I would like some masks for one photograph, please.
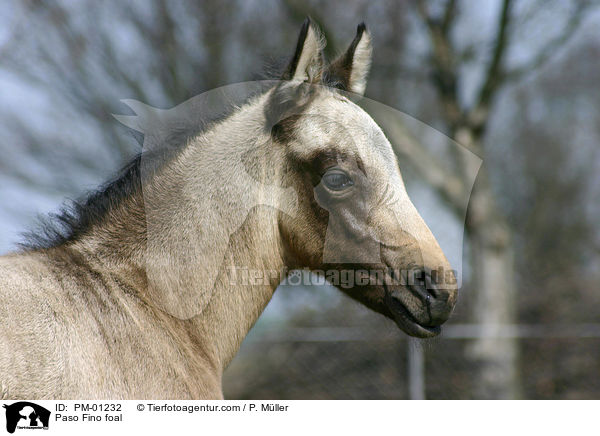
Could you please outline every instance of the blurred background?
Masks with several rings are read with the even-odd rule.
[[[441,337],[425,341],[408,340],[393,324],[346,298],[332,287],[280,288],[225,375],[225,397],[231,399],[462,399],[485,398],[579,399],[600,398],[600,146],[600,2],[559,0],[411,1],[185,0],[44,2],[12,0],[0,3],[0,253],[10,252],[40,214],[56,211],[64,198],[77,198],[109,177],[140,149],[140,136],[118,123],[110,114],[129,111],[119,100],[129,98],[167,109],[203,92],[225,84],[258,79],[267,65],[281,64],[293,51],[301,22],[309,14],[321,27],[328,41],[326,54],[331,57],[345,48],[362,20],[373,34],[374,60],[366,95],[423,121],[483,158],[466,215],[461,298]],[[406,182],[434,191],[442,214],[461,223],[460,193],[469,188],[469,163],[458,159],[450,165],[439,164],[437,155],[408,147],[396,147],[400,163],[411,163],[416,170]],[[417,132],[413,141],[428,140]]]

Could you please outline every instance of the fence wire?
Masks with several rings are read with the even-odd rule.
[[[440,338],[424,341],[408,337],[376,323],[372,326],[331,327],[290,327],[264,330],[250,335],[226,374],[224,386],[226,398],[257,399],[475,399],[474,373],[477,365],[469,358],[469,347],[471,340],[482,335],[482,331],[477,324],[462,324],[446,325]],[[519,372],[525,398],[600,398],[600,323],[563,325],[521,324],[499,326],[494,330],[497,338],[518,338],[520,347]]]

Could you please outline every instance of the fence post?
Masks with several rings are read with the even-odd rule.
[[[420,340],[409,336],[407,349],[408,357],[408,372],[409,398],[412,400],[426,400],[425,385],[424,351]]]

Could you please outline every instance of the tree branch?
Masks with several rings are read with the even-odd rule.
[[[445,10],[441,25],[441,30],[444,35],[448,35],[452,26],[456,12],[456,0],[449,0]]]
[[[430,14],[425,1],[421,0],[417,2],[417,10],[418,14],[428,31],[433,51],[431,59],[432,68],[433,72],[432,76],[433,82],[442,100],[445,118],[450,130],[450,135],[454,136],[455,130],[460,123],[464,112],[459,103],[458,98],[457,86],[458,81],[456,67],[456,54],[449,37],[449,31],[453,22],[456,6],[454,1],[450,0],[445,10],[443,18],[441,20],[433,18]]]
[[[584,12],[590,4],[586,2],[577,2],[575,11],[571,15],[562,31],[556,37],[551,39],[538,53],[531,61],[504,73],[503,76],[506,81],[516,81],[521,79],[530,73],[544,66],[556,53],[556,52],[568,42],[578,28],[584,15]]]
[[[502,81],[502,63],[506,51],[508,39],[508,29],[510,22],[510,16],[512,0],[504,0],[503,2],[498,24],[497,34],[495,39],[496,43],[492,57],[486,73],[484,82],[481,88],[475,107],[479,109],[483,108],[486,109],[499,87]]]

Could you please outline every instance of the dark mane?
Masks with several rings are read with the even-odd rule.
[[[87,193],[78,200],[70,200],[63,203],[58,212],[38,217],[38,223],[34,229],[23,234],[24,240],[17,245],[22,249],[27,250],[46,249],[59,246],[77,240],[94,226],[102,222],[109,212],[121,204],[123,200],[135,195],[141,194],[142,188],[141,170],[142,154],[140,153],[119,171],[116,176],[93,191]],[[184,117],[171,123],[161,142],[161,152],[153,154],[143,165],[151,164],[158,168],[175,155],[190,138],[206,130],[216,122],[224,120],[240,105],[241,101],[229,101],[213,114],[202,110],[197,111],[205,118]],[[272,60],[255,79],[264,81],[266,88],[257,88],[244,97],[244,101],[264,92],[282,79],[287,62],[282,57]],[[291,109],[281,102],[270,102],[267,112],[275,106],[278,112],[274,123],[270,124],[269,113],[267,117],[269,130],[283,118],[282,108]],[[322,85],[340,88],[331,75],[324,74]],[[147,159],[148,153],[144,153],[144,159]],[[202,108],[203,101],[198,107]]]
[[[26,250],[45,249],[55,247],[77,240],[95,225],[100,224],[111,210],[115,210],[124,200],[136,195],[142,195],[142,160],[145,169],[144,173],[151,173],[159,169],[180,152],[189,139],[199,134],[208,127],[210,123],[201,126],[185,123],[170,126],[158,150],[142,152],[137,155],[119,171],[113,178],[99,186],[96,190],[89,191],[78,200],[71,200],[64,202],[59,211],[38,217],[38,225],[31,231],[24,233],[24,241],[17,245],[21,248]]]
[[[126,198],[141,192],[141,153],[120,170],[116,177],[101,186],[95,191],[90,192],[81,200],[72,200],[64,203],[59,211],[40,218],[36,229],[24,234],[25,240],[18,245],[24,249],[41,249],[55,247],[77,239],[95,224],[101,222],[108,212],[114,208]]]
[[[209,129],[212,125],[229,117],[239,102],[230,101],[223,104],[220,111],[210,114],[203,110],[198,111],[202,119],[193,116],[178,118],[163,126],[164,130],[159,132],[160,144],[152,151],[146,151],[137,155],[110,180],[103,184],[99,188],[84,195],[78,200],[71,200],[64,203],[58,212],[39,217],[37,226],[32,230],[23,234],[24,240],[17,245],[24,250],[46,249],[59,246],[78,239],[95,225],[101,223],[108,213],[119,205],[126,199],[142,193],[142,159],[144,159],[144,173],[151,173],[162,167],[181,151],[190,139]]]

